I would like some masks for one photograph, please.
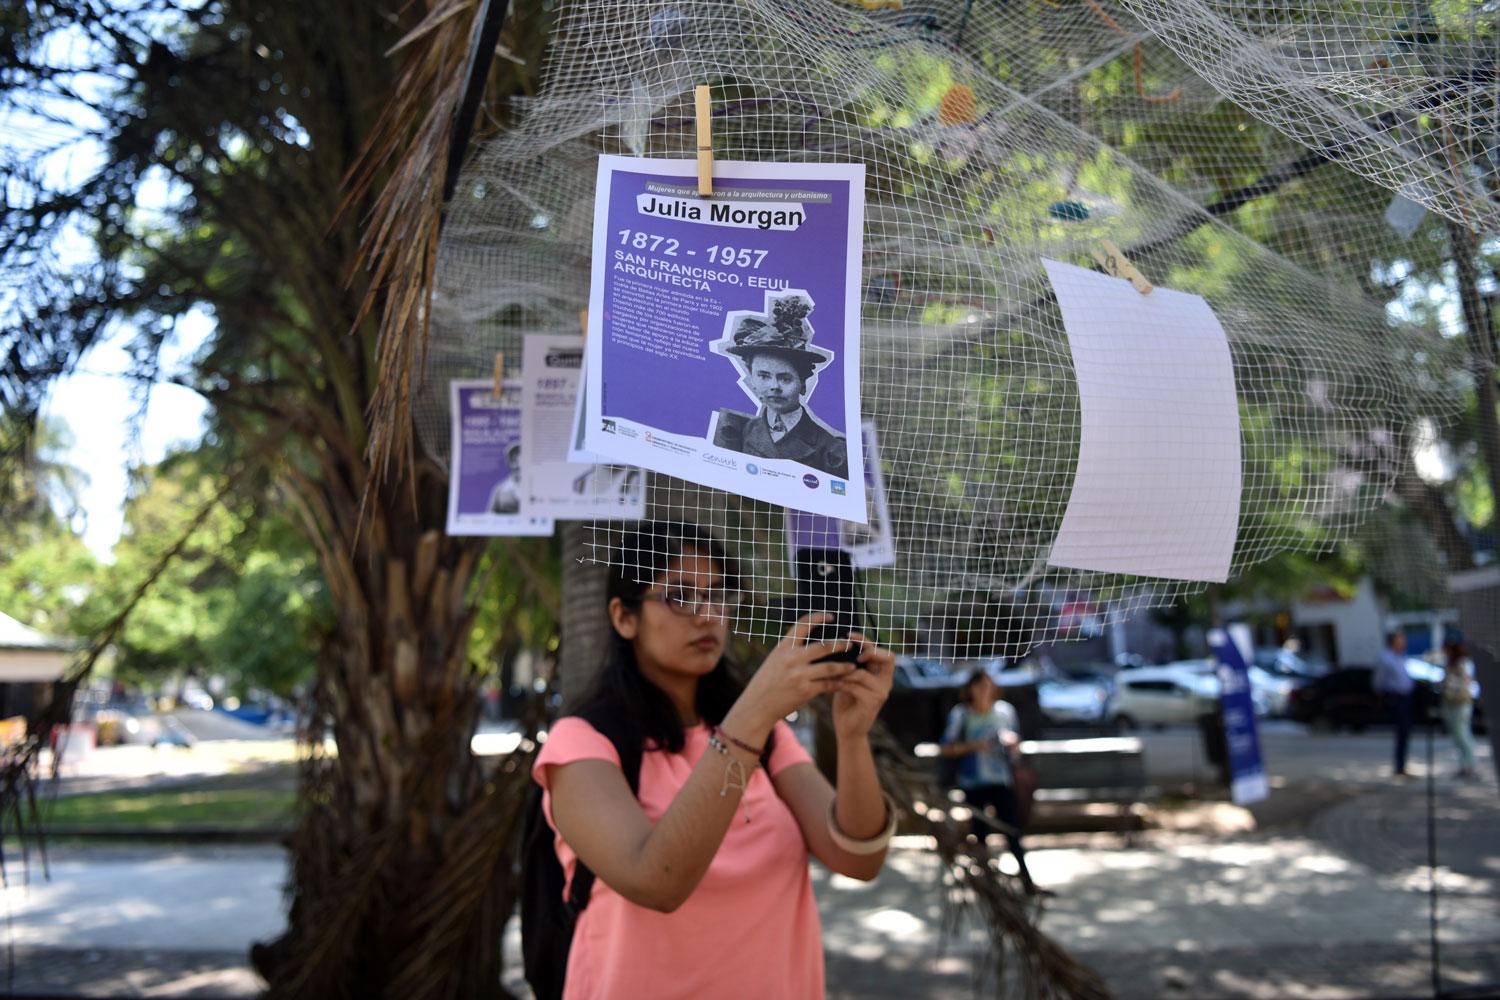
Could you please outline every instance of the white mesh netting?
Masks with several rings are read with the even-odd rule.
[[[1247,111],[1310,148],[1325,153],[1349,169],[1480,232],[1495,232],[1500,216],[1493,198],[1500,183],[1500,38],[1493,4],[1474,2],[1413,3],[1383,0],[1301,3],[1216,0],[1121,0],[1147,27],[1203,77]]]
[[[487,375],[496,350],[518,363],[526,333],[577,333],[579,311],[587,306],[595,160],[600,151],[681,159],[694,154],[692,86],[713,85],[715,156],[725,160],[863,162],[868,170],[863,303],[863,415],[878,425],[899,565],[864,574],[863,611],[880,640],[905,650],[957,657],[1012,655],[1062,634],[1059,608],[1081,592],[1123,614],[1171,602],[1202,584],[1049,568],[1046,559],[1071,494],[1081,419],[1067,339],[1041,258],[1085,264],[1100,238],[1112,239],[1154,283],[1204,295],[1230,337],[1242,430],[1243,492],[1233,574],[1286,550],[1318,551],[1347,537],[1408,475],[1418,421],[1451,421],[1465,374],[1459,348],[1414,326],[1393,325],[1367,289],[1371,242],[1403,239],[1381,220],[1390,195],[1291,142],[1247,136],[1242,112],[1119,9],[1087,0],[982,3],[936,0],[873,12],[835,2],[639,2],[587,0],[560,9],[541,94],[518,105],[518,125],[485,145],[466,167],[446,221],[418,421],[426,448],[448,454],[447,380]],[[656,474],[649,475],[650,516],[697,520],[743,557],[751,599],[733,622],[738,632],[770,639],[785,629],[778,601],[795,590],[778,508]],[[606,559],[628,524],[593,524],[590,557]],[[1272,209],[1239,211],[1260,188],[1281,192]],[[1344,179],[1299,192],[1299,180],[1315,171]],[[1411,239],[1436,239],[1429,225]]]

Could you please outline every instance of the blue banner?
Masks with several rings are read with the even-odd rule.
[[[1244,655],[1227,630],[1215,628],[1209,631],[1209,645],[1218,664],[1217,670],[1221,685],[1220,704],[1227,745],[1231,784],[1231,799],[1236,804],[1245,804],[1266,799],[1269,789],[1261,751],[1248,666]]]

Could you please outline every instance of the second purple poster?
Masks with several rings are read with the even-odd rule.
[[[867,520],[864,457],[859,444],[859,312],[864,170],[861,165],[718,162],[714,168],[714,197],[696,195],[696,161],[637,159],[601,156],[596,197],[583,448],[596,455],[764,501],[863,524]]]

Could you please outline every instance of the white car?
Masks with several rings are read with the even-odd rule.
[[[1039,706],[1045,720],[1052,725],[1081,724],[1096,724],[1105,721],[1111,689],[1104,684],[1096,682],[1048,679],[1042,681],[1038,687]]]
[[[1288,712],[1291,693],[1298,683],[1288,677],[1280,676],[1258,666],[1250,665],[1247,671],[1250,684],[1252,705],[1257,716],[1284,717]],[[1167,666],[1217,678],[1218,664],[1215,660],[1204,659],[1178,662]]]
[[[1252,665],[1247,669],[1252,688],[1252,699],[1258,714],[1284,718],[1288,713],[1291,692],[1299,685],[1293,679],[1275,674],[1260,667]]]
[[[1199,660],[1163,666],[1121,670],[1115,676],[1115,689],[1108,708],[1108,720],[1123,729],[1195,723],[1199,716],[1218,711],[1220,683],[1211,670],[1205,673],[1195,667]]]

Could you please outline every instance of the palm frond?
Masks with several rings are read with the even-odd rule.
[[[432,5],[424,18],[392,48],[403,60],[391,101],[381,114],[346,182],[346,197],[340,215],[355,210],[372,190],[378,191],[359,249],[356,266],[368,271],[367,289],[355,325],[360,326],[378,312],[378,385],[369,406],[368,455],[377,480],[389,474],[393,458],[408,469],[415,462],[414,443],[409,416],[411,400],[422,365],[443,207],[443,184],[456,112],[463,96],[470,43],[479,26],[476,20],[477,0],[440,0]]]

